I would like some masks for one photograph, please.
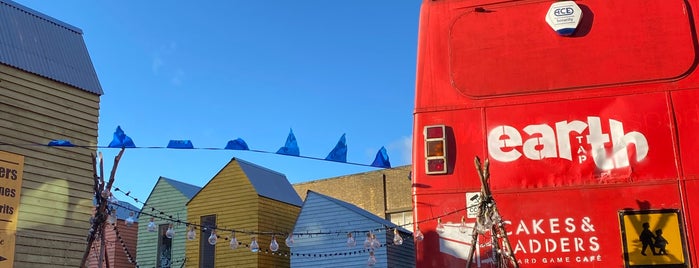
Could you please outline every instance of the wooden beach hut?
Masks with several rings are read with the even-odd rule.
[[[199,225],[197,239],[187,241],[186,267],[289,267],[288,247],[284,245],[284,237],[279,235],[289,233],[292,229],[302,203],[300,198],[291,185],[284,174],[263,167],[237,158],[233,158],[187,203],[188,221]],[[275,238],[279,246],[277,251],[270,250],[270,245],[273,237],[272,233],[278,234]],[[255,239],[260,248],[258,252],[252,252],[250,246],[252,239]],[[219,241],[213,245],[207,240],[214,231]],[[234,235],[239,244],[235,250],[230,247],[230,240]]]

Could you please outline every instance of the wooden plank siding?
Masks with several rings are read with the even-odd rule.
[[[15,256],[15,267],[78,267],[85,249],[87,233],[92,206],[92,173],[91,155],[95,149],[76,147],[45,147],[50,140],[65,139],[77,145],[93,146],[97,145],[97,134],[100,96],[4,65],[0,64],[0,150],[11,152],[25,156],[25,162],[18,220]]]
[[[136,256],[139,267],[156,267],[158,255],[157,248],[159,239],[158,232],[149,232],[147,228],[152,215],[156,216],[155,219],[156,226],[163,224],[168,224],[170,220],[169,216],[173,216],[173,220],[177,220],[178,216],[184,222],[187,218],[187,211],[185,205],[190,199],[162,178],[159,178],[145,203],[139,216],[137,252]],[[185,224],[174,224],[175,235],[172,240],[171,257],[172,262],[181,264],[184,260],[185,254],[185,246],[187,227]],[[162,210],[163,214],[159,213]]]
[[[105,231],[105,240],[106,254],[109,262],[109,266],[106,266],[104,260],[102,266],[99,265],[99,253],[100,243],[99,239],[95,241],[88,259],[87,267],[92,268],[102,267],[119,268],[130,268],[135,267],[135,264],[130,263],[117,234],[118,233],[132,257],[136,257],[136,239],[138,228],[138,223],[135,223],[131,226],[126,226],[125,221],[120,219],[118,220],[116,225],[107,225]]]
[[[292,232],[297,217],[300,211],[300,207],[288,204],[275,200],[263,197],[259,197],[258,226],[257,230],[265,232],[272,232],[284,234]],[[260,254],[259,267],[290,267],[290,258],[278,255],[268,254]],[[271,242],[272,236],[259,236],[258,243],[262,251],[269,251],[269,247]],[[289,253],[291,249],[286,246],[284,241],[286,237],[282,236],[275,239],[279,244],[279,251]]]
[[[403,244],[395,247],[392,242],[394,237],[392,229],[387,229],[385,222],[380,222],[373,220],[345,207],[333,202],[317,193],[309,192],[296,222],[294,229],[295,234],[323,232],[331,234],[314,235],[297,235],[292,250],[291,266],[295,268],[302,267],[366,267],[370,252],[364,248],[363,244],[367,237],[367,231],[372,231],[383,246],[373,250],[377,261],[374,267],[414,267],[414,246],[411,235],[407,233],[400,233],[404,240]],[[351,231],[357,244],[352,248],[347,245],[347,235]]]
[[[242,231],[235,234],[237,239],[242,244],[235,251],[229,247],[230,232],[219,232],[219,241],[216,245],[215,267],[289,267],[288,257],[272,256],[261,252],[269,249],[271,236],[258,236],[251,233],[262,231],[273,231],[288,232],[292,227],[299,209],[300,208],[271,199],[260,197],[237,161],[233,160],[214,176],[187,205],[189,222],[199,222],[201,216],[210,215],[217,215],[217,228]],[[199,240],[187,241],[187,267],[198,267],[199,261]],[[257,237],[261,253],[252,253],[247,246],[250,244],[252,237]],[[284,245],[284,237],[277,239],[281,250],[288,250]]]
[[[344,235],[333,235],[299,236],[295,237],[295,242],[292,252],[291,266],[295,268],[304,267],[365,267],[370,254],[364,251],[363,243],[367,235],[363,232],[352,233],[356,241],[356,246],[350,248],[346,243],[347,237],[344,231],[373,230],[382,227],[378,223],[362,218],[348,210],[338,206],[326,200],[309,195],[306,199],[295,224],[294,233],[298,234],[325,231],[330,232],[342,231]],[[386,247],[376,249],[375,255],[378,261],[386,255]],[[309,257],[309,254],[333,254],[342,252],[343,256],[323,257]],[[385,243],[385,240],[378,237],[381,243]]]
[[[187,205],[188,215],[188,222],[199,223],[201,216],[216,215],[217,225],[220,228],[243,230],[256,230],[258,221],[257,214],[258,208],[257,193],[237,163],[229,162],[219,173],[215,175]],[[242,246],[235,250],[230,249],[227,239],[219,239],[219,243],[216,244],[216,254],[215,263],[216,267],[231,267],[224,264],[234,264],[238,267],[256,267],[257,259],[246,247]],[[198,267],[199,261],[199,240],[187,241],[186,267]],[[250,244],[251,236],[237,232],[236,237],[240,243]],[[218,235],[224,238],[231,234],[218,232]]]

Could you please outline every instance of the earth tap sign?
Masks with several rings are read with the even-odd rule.
[[[20,194],[22,186],[22,179],[24,160],[24,156],[14,154],[2,151],[0,151],[0,268],[9,268],[13,267],[14,259],[16,231],[18,214],[19,210]]]

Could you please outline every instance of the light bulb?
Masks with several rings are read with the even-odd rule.
[[[116,211],[114,210],[110,210],[109,213],[107,220],[109,224],[115,224],[117,219],[116,216]]]
[[[109,198],[111,196],[111,192],[107,189],[104,189],[101,193],[101,197],[105,198]]]
[[[379,248],[381,245],[377,238],[375,234],[372,234],[371,247],[373,249]]]
[[[501,216],[496,212],[495,212],[491,215],[491,219],[495,225],[495,223],[500,223],[502,220]]]
[[[235,236],[235,232],[233,231],[230,238],[230,242],[229,245],[231,249],[236,249],[238,246],[238,242]]]
[[[488,216],[485,216],[477,218],[477,232],[481,234],[485,234],[489,229],[493,227],[493,224],[492,219]]]
[[[257,242],[255,236],[254,238],[253,236],[252,241],[250,245],[250,250],[253,252],[258,252],[259,250],[259,246]]]
[[[275,236],[273,234],[271,242],[269,247],[272,252],[274,252],[278,251],[279,247],[279,245],[276,240]]]
[[[188,231],[186,237],[189,240],[194,240],[196,239],[196,235],[195,228],[194,226],[191,226]]]
[[[169,224],[168,228],[165,234],[167,238],[173,239],[172,238],[174,237],[175,233],[174,229],[173,228],[173,224]]]
[[[293,235],[291,232],[285,240],[285,243],[287,247],[291,248],[292,247],[294,243]]]
[[[352,233],[351,232],[347,234],[347,243],[348,247],[352,247],[356,246],[356,241],[353,237]]]
[[[371,232],[368,232],[366,235],[367,237],[364,242],[363,245],[365,249],[370,249],[372,245],[372,236]]]
[[[109,198],[107,199],[110,203],[115,204],[116,204],[120,201],[115,197],[113,196],[114,195],[110,193]]]
[[[424,235],[423,234],[420,230],[419,227],[417,227],[415,233],[414,232],[413,236],[416,241],[422,241],[424,239]]]
[[[445,232],[445,228],[443,224],[441,222],[441,218],[438,218],[438,223],[436,229],[436,231],[440,234],[441,234]]]
[[[134,217],[134,213],[135,212],[131,211],[128,218],[126,219],[125,220],[126,225],[129,226],[133,225],[134,221],[135,221],[133,215]]]
[[[465,222],[465,218],[462,216],[461,220],[461,224],[459,226],[458,231],[462,233],[466,233],[467,231],[467,226]]]
[[[367,262],[368,267],[369,266],[373,266],[375,265],[377,261],[376,259],[373,251],[369,252],[369,254],[370,256]]]
[[[151,218],[148,224],[147,229],[150,232],[155,232],[157,227],[156,226],[155,221],[154,223],[154,218]]]
[[[403,241],[402,236],[401,238],[400,234],[397,229],[394,229],[394,240],[393,238],[394,245],[402,245]]]
[[[208,239],[208,243],[211,245],[216,245],[217,241],[218,238],[216,234],[216,230],[212,230],[211,234]]]

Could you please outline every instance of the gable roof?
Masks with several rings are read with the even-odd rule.
[[[304,203],[307,202],[315,197],[321,198],[327,200],[352,212],[365,218],[378,223],[389,228],[395,228],[397,227],[399,231],[406,233],[412,234],[412,232],[387,220],[377,216],[365,210],[347,202],[310,190],[308,190]]]
[[[142,213],[144,208],[150,202],[150,198],[154,195],[155,190],[162,181],[166,183],[174,188],[178,191],[182,193],[190,201],[194,195],[200,191],[201,187],[196,186],[175,180],[160,176],[158,180],[152,189],[144,204],[144,206],[140,209],[138,214]]]
[[[179,191],[189,199],[191,199],[195,194],[201,190],[201,187],[182,182],[164,177],[161,176],[160,179],[162,179]]]
[[[263,167],[237,158],[233,158],[232,161],[237,161],[242,170],[248,178],[258,194],[258,195],[289,204],[301,207],[303,202],[284,174]]]
[[[134,222],[138,222],[138,217],[140,209],[134,205],[128,202],[119,200],[118,202],[118,206],[115,206],[117,219],[125,220],[126,219],[130,216],[130,212],[134,212]]]
[[[0,52],[0,63],[19,69],[90,92],[99,95],[104,94],[82,36],[82,30],[10,0],[0,0]]]

